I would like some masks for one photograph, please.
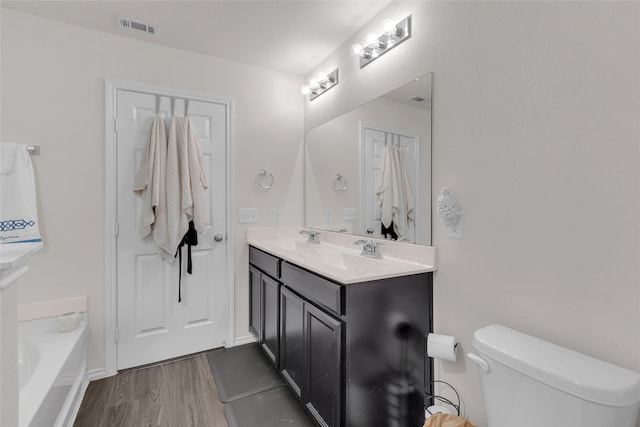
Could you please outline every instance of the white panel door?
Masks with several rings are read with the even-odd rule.
[[[382,169],[382,160],[386,144],[393,144],[405,152],[409,177],[412,191],[416,199],[415,190],[417,186],[417,169],[418,149],[417,136],[405,132],[393,131],[370,125],[362,125],[361,130],[363,161],[362,174],[363,191],[362,198],[362,215],[363,233],[381,239],[381,214],[379,200],[376,194],[381,181]],[[406,237],[406,241],[415,242],[415,224],[411,223]]]
[[[192,248],[193,275],[186,274],[186,263],[187,248],[183,247],[182,301],[178,302],[179,261],[168,263],[158,254],[151,235],[142,240],[138,236],[138,221],[142,200],[133,193],[134,178],[146,145],[148,134],[156,109],[156,95],[119,89],[116,94],[117,144],[117,370],[133,367],[222,346],[226,335],[226,223],[226,149],[228,133],[227,124],[228,105],[224,103],[189,101],[189,116],[199,136],[209,185],[207,192],[207,207],[212,227],[211,236],[198,236],[198,245]],[[165,118],[170,117],[170,98],[161,96],[161,112]],[[176,100],[175,111],[179,116],[184,114],[185,101]],[[222,239],[217,243],[212,237],[218,233]]]

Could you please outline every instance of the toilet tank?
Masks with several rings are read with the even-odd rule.
[[[473,345],[478,351],[480,356],[469,353],[469,358],[479,366],[487,424],[491,427],[635,427],[640,403],[640,375],[636,373],[500,325],[492,325],[476,330],[473,339]]]

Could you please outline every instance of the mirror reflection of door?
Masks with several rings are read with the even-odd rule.
[[[418,167],[417,159],[419,158],[418,154],[419,140],[417,133],[411,131],[386,129],[378,125],[361,123],[361,140],[363,157],[361,170],[362,174],[362,216],[361,222],[364,233],[372,237],[382,238],[382,227],[380,201],[377,194],[382,178],[382,164],[385,147],[389,145],[397,147],[404,152],[407,163],[407,173],[411,190],[414,194],[417,187]],[[416,239],[415,232],[415,225],[412,221],[405,236],[400,236],[398,240],[414,243]]]
[[[412,236],[409,240],[422,245],[429,245],[431,241],[431,99],[432,75],[429,73],[340,114],[305,131],[305,170],[304,191],[305,203],[304,214],[306,227],[328,230],[344,230],[355,235],[367,237],[366,229],[372,229],[378,236],[380,232],[379,222],[374,221],[374,188],[376,181],[368,180],[373,188],[365,193],[363,180],[365,169],[371,172],[373,168],[364,168],[363,124],[371,125],[371,128],[417,139],[415,154],[405,153],[414,166],[412,187],[415,209]],[[336,191],[333,184],[337,174],[344,176],[348,183],[346,191]],[[381,156],[383,152],[380,147],[373,145],[368,149],[377,150],[375,156]],[[331,216],[327,215],[328,210],[332,212]]]

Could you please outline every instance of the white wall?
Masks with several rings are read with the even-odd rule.
[[[31,272],[20,284],[18,300],[22,303],[89,295],[90,348],[89,370],[104,367],[104,161],[104,78],[136,81],[233,99],[233,141],[236,154],[231,176],[235,181],[235,205],[231,210],[233,223],[237,217],[237,207],[256,207],[261,209],[261,226],[270,225],[272,207],[282,208],[282,225],[297,225],[302,223],[301,143],[302,139],[302,100],[298,90],[303,81],[300,77],[137,41],[8,10],[2,10],[2,140],[41,145],[41,154],[33,157],[39,194],[39,207],[45,248],[32,257]],[[245,225],[236,225],[235,234],[235,332],[237,337],[248,336],[248,252],[245,242]],[[261,169],[268,169],[275,177],[275,184],[269,192],[258,191],[253,180]]]
[[[340,110],[344,111],[427,71],[433,71],[433,205],[441,187],[449,186],[464,211],[464,240],[449,240],[446,229],[434,214],[433,245],[438,247],[439,266],[434,278],[435,331],[458,336],[462,344],[460,355],[472,350],[471,339],[475,329],[498,322],[640,373],[640,162],[640,2],[474,2],[395,3],[389,8],[388,15],[399,20],[413,11],[414,37],[360,71],[348,55],[352,39],[318,68],[340,67],[341,84],[306,107],[305,128],[309,129]],[[460,357],[457,363],[436,362],[436,378],[450,382],[461,393],[469,418],[480,426],[486,425],[476,368]],[[368,26],[359,33],[359,41],[375,26]],[[387,14],[382,13],[375,23],[376,30]]]

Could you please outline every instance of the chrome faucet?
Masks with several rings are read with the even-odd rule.
[[[364,245],[362,250],[361,255],[372,258],[382,258],[382,254],[380,248],[382,244],[371,240],[358,240],[353,243],[359,245]]]
[[[313,230],[306,231],[308,230],[303,230],[299,232],[301,233],[299,234],[306,234],[309,236],[307,242],[307,243],[314,244],[320,244],[319,236],[320,232]]]

